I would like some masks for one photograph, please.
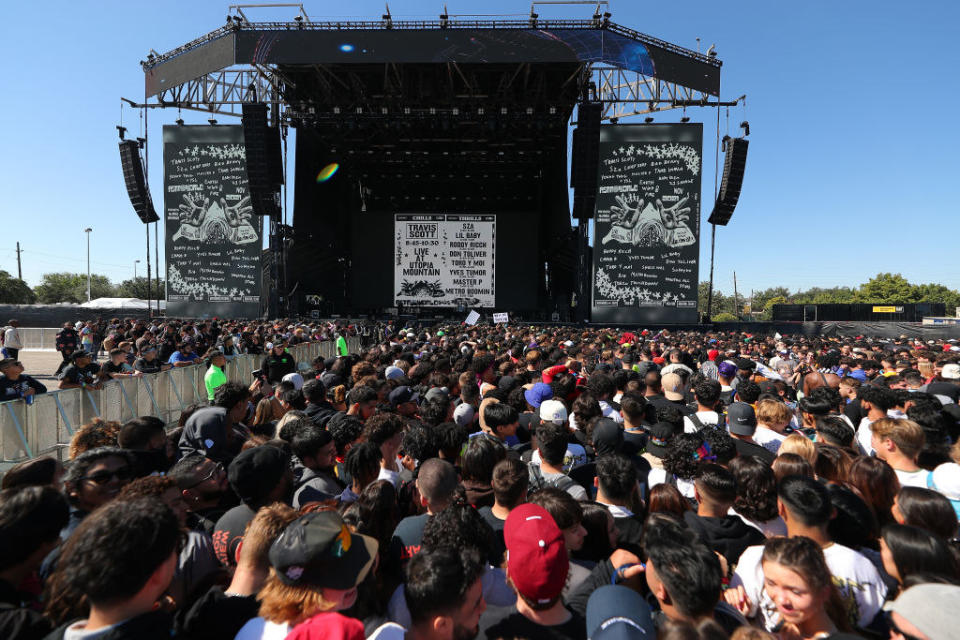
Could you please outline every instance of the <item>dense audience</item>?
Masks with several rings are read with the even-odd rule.
[[[61,389],[106,385],[116,378],[154,373],[169,367],[204,366],[208,403],[186,408],[174,426],[146,415],[124,424],[95,420],[75,430],[64,465],[52,458],[34,458],[5,472],[0,493],[0,638],[88,640],[131,638],[275,639],[420,639],[801,638],[843,637],[932,639],[960,637],[951,613],[960,605],[960,346],[954,341],[754,335],[742,333],[620,331],[582,327],[442,326],[403,328],[390,323],[365,329],[361,352],[346,353],[339,338],[361,330],[336,324],[131,321],[66,325],[58,339]],[[45,392],[14,356],[0,361],[0,400]],[[340,356],[298,363],[288,347],[311,340],[337,340]],[[263,358],[252,380],[228,380],[225,362],[242,353]]]

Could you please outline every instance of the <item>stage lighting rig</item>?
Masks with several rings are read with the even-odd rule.
[[[217,125],[217,120],[212,118],[210,118],[209,120],[208,118],[208,123],[211,125]]]
[[[127,128],[117,124],[116,128],[118,131],[119,138],[121,141],[125,139],[125,134],[127,130]]]
[[[690,121],[690,117],[688,116],[684,116],[681,118],[681,122],[683,123],[687,123]]]
[[[649,116],[644,119],[645,124],[646,123],[649,124],[654,122],[654,118]]]
[[[749,136],[750,134],[750,126],[748,121],[742,121],[739,126],[744,130],[744,137]]]
[[[178,118],[175,122],[178,126],[184,126],[184,121],[182,118]]]

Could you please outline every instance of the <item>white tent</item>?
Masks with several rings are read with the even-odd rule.
[[[100,309],[137,310],[148,310],[148,304],[146,300],[135,298],[120,298],[105,297],[95,299],[80,305],[82,307]],[[166,305],[166,301],[160,301],[160,308],[165,309]],[[156,307],[156,301],[151,301],[150,306]]]

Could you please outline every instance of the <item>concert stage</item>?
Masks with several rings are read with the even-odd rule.
[[[369,22],[315,22],[302,13],[289,22],[254,22],[239,10],[226,25],[179,48],[143,62],[149,106],[182,107],[229,115],[246,114],[249,103],[267,104],[271,134],[286,141],[288,127],[296,130],[293,218],[280,211],[271,215],[264,292],[273,296],[270,315],[316,315],[469,309],[514,312],[548,321],[554,311],[567,319],[574,304],[583,312],[590,306],[592,281],[586,228],[597,198],[601,122],[679,107],[716,106],[720,83],[720,60],[628,29],[599,13],[583,20],[542,20],[534,13],[529,19],[469,20],[445,15],[434,21],[400,21],[388,16]],[[695,254],[699,239],[699,192],[692,220],[646,233],[612,232],[615,241],[650,248],[651,236],[664,252],[683,245]],[[590,213],[571,224],[569,156],[589,179],[576,186]],[[630,277],[632,263],[606,264],[605,284],[617,276]],[[664,279],[665,305],[679,308],[687,304]],[[654,307],[653,298],[631,298],[604,304]],[[572,149],[567,145],[572,121],[587,132]],[[697,264],[683,274],[696,295]],[[167,205],[167,227],[181,221],[175,207]],[[673,143],[646,133],[647,145]],[[701,145],[698,132],[678,139]],[[659,205],[645,216],[664,215]],[[699,190],[699,176],[686,186]]]

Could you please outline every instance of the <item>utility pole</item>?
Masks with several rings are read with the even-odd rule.
[[[22,281],[21,252],[19,240],[16,244],[17,246],[16,250],[17,256],[17,261],[18,279]]]
[[[87,302],[91,302],[91,282],[90,259],[90,233],[92,232],[92,228],[87,228],[83,231],[85,231],[87,239]]]
[[[733,274],[734,292],[734,315],[736,316],[738,323],[740,320],[740,314],[738,300],[737,285],[736,274],[734,270]]]

